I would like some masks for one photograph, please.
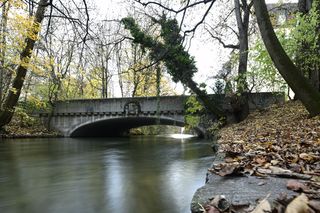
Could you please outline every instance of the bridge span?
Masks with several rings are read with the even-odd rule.
[[[157,97],[114,98],[102,99],[94,99],[74,100],[60,101],[56,102],[52,113],[40,113],[40,118],[52,128],[58,131],[67,137],[85,137],[112,136],[121,135],[129,130],[129,129],[148,125],[164,125],[185,126],[185,122],[184,118],[186,105],[186,101],[189,96],[166,96],[164,97],[159,97],[159,103]],[[264,108],[274,103],[284,101],[284,95],[275,95],[271,93],[253,93],[249,95],[249,103],[250,109]],[[231,111],[230,101],[222,95],[209,95],[213,98],[218,101],[226,112]],[[201,124],[195,129],[199,135],[205,135],[205,129]]]

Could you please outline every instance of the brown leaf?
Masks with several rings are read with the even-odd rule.
[[[296,180],[289,180],[287,183],[287,187],[289,190],[298,191],[308,190],[308,187],[302,183]]]
[[[261,168],[257,168],[257,172],[258,172],[262,174],[271,174],[272,172],[272,170],[268,169]]]
[[[224,159],[226,163],[230,163],[235,162],[235,159],[230,157],[227,157]]]
[[[309,206],[314,210],[317,212],[320,212],[320,201],[318,200],[312,200],[309,202]]]
[[[306,153],[301,153],[299,156],[300,159],[310,162],[311,161],[314,159],[314,156]]]
[[[269,169],[271,169],[272,173],[293,173],[289,170],[280,168],[281,167],[274,166],[270,166]]]
[[[302,194],[297,197],[292,201],[290,202],[285,211],[285,213],[309,213],[308,208],[308,199],[306,195],[302,193]]]
[[[298,164],[293,164],[295,163],[289,165],[291,171],[299,173],[302,172],[302,166]]]
[[[262,165],[262,164],[266,163],[266,158],[264,157],[258,156],[254,158],[254,161],[257,163]]]
[[[218,173],[219,176],[236,175],[239,175],[240,173],[240,165],[238,164],[232,163],[234,164],[223,164],[221,165],[221,169]]]
[[[220,213],[220,211],[216,208],[213,206],[209,205],[205,207],[206,212],[204,213]]]

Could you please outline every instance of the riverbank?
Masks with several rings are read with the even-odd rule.
[[[62,137],[59,133],[52,130],[48,130],[37,118],[33,118],[32,122],[27,123],[21,120],[20,118],[14,117],[10,123],[2,129],[0,131],[0,138],[43,138],[58,137]]]
[[[299,101],[291,101],[281,105],[275,105],[267,109],[250,114],[248,118],[242,122],[230,125],[221,129],[218,136],[219,154],[223,157],[215,162],[208,171],[206,185],[197,190],[192,202],[192,212],[228,212],[232,209],[237,209],[230,212],[263,212],[262,209],[272,212],[320,212],[320,138],[320,116],[309,118],[307,112]],[[289,206],[296,205],[303,210],[292,211],[284,210]],[[264,200],[260,204],[256,203],[256,199]],[[225,199],[217,198],[225,194]],[[210,198],[215,198],[210,202]],[[293,200],[294,196],[298,199]]]

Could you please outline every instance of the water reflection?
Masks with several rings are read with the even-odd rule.
[[[186,139],[194,137],[197,137],[195,135],[187,134],[171,134],[170,137],[177,139]]]
[[[109,139],[59,139],[13,140],[0,142],[0,212],[7,212],[103,212],[131,213],[170,212],[174,213],[189,212],[189,206],[192,195],[197,187],[201,186],[204,181],[204,175],[212,160],[209,142],[184,139],[184,143],[177,139],[152,137],[138,137],[123,139],[119,138]]]

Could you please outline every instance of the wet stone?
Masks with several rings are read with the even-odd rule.
[[[196,191],[193,197],[191,205],[191,212],[196,213],[201,213],[200,208],[201,208],[200,204],[204,206],[209,203],[211,199],[217,195],[224,195],[229,202],[234,205],[250,205],[248,204],[256,205],[256,201],[264,198],[270,194],[268,200],[273,200],[277,198],[281,193],[285,193],[289,197],[293,196],[296,192],[291,191],[286,188],[286,184],[289,179],[285,178],[268,177],[263,179],[256,177],[252,176],[234,177],[222,177],[212,174],[208,174],[208,179],[207,183]]]

